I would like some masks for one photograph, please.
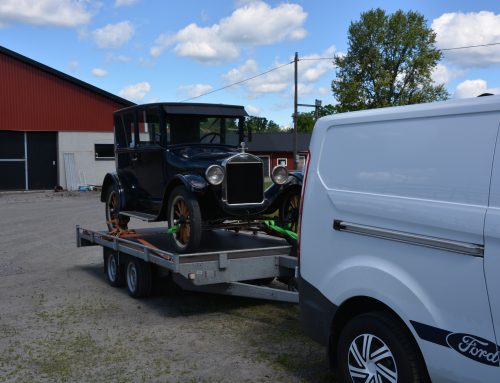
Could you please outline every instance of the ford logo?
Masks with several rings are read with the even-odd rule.
[[[446,338],[447,344],[453,349],[466,357],[481,363],[493,366],[499,366],[499,353],[496,344],[493,343],[480,337],[462,333],[451,333]]]

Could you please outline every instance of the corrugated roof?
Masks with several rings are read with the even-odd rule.
[[[68,82],[91,91],[114,101],[122,104],[125,106],[131,106],[135,105],[135,103],[115,95],[97,87],[66,74],[48,66],[1,46],[0,47],[0,53],[15,59],[22,62],[26,64],[37,68]]]
[[[250,152],[294,152],[294,133],[252,133],[252,141],[247,144]],[[297,145],[298,151],[308,151],[311,137],[311,133],[297,133]]]

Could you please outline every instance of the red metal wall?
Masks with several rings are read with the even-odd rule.
[[[104,96],[60,78],[39,68],[17,60],[0,52],[0,130],[43,131],[112,131],[113,125],[112,115],[114,111],[125,106]]]

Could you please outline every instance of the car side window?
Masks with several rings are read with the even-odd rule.
[[[135,147],[136,138],[135,125],[135,118],[134,113],[127,113],[125,114],[115,115],[115,134],[116,144],[118,148],[128,148]]]
[[[161,145],[162,141],[162,132],[161,125],[160,112],[159,108],[153,108],[140,111],[139,110],[138,119],[139,143],[142,145],[152,145],[154,144]]]

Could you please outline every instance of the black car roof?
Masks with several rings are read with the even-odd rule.
[[[248,115],[243,106],[236,105],[220,104],[196,103],[153,103],[149,104],[145,104],[129,107],[116,111],[115,114],[120,114],[135,110],[146,109],[153,107],[162,107],[167,114],[203,115],[224,116],[240,117],[247,116]]]

